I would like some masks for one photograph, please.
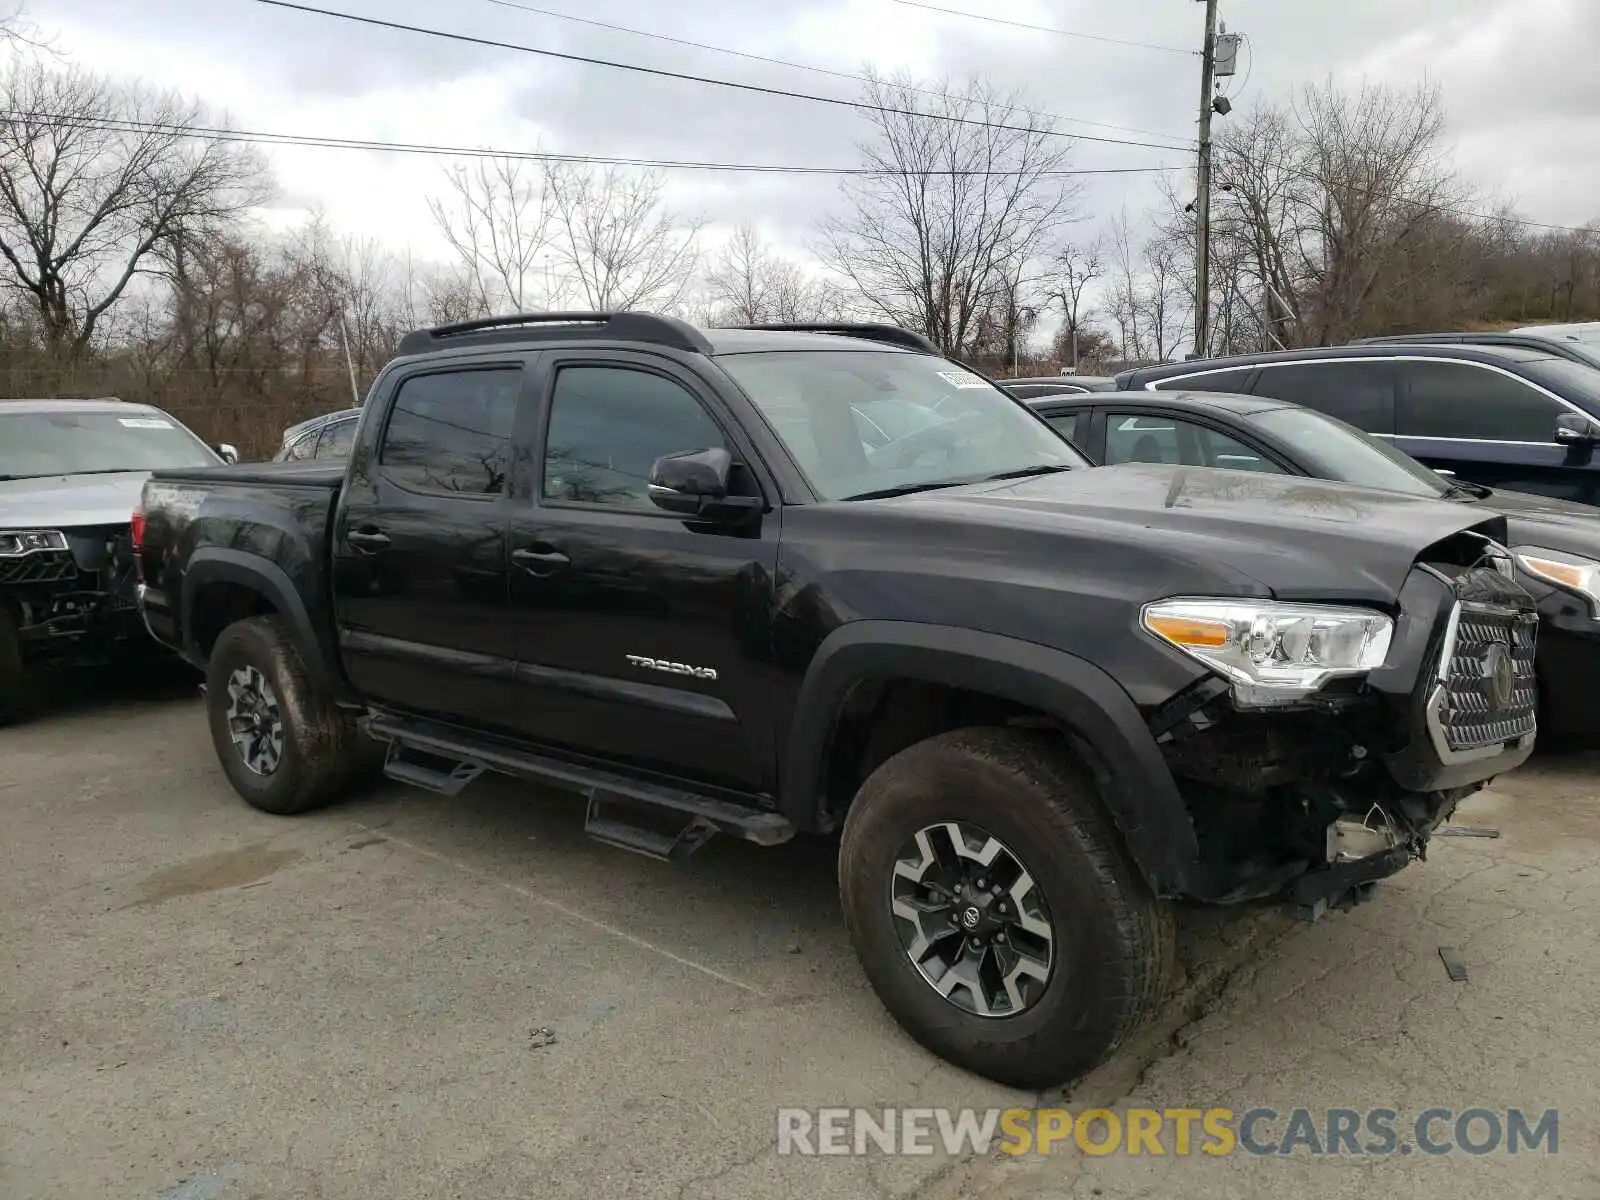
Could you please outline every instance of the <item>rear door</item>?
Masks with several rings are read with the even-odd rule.
[[[737,491],[775,497],[749,446],[711,389],[693,373],[664,358],[639,352],[549,352],[541,366],[541,419],[534,468],[519,484],[510,523],[511,607],[519,652],[517,720],[523,736],[558,748],[741,792],[768,790],[772,765],[770,626],[781,510],[774,508],[746,526],[733,528],[685,520],[652,505],[646,491],[650,466],[660,456],[722,446],[735,458]]]
[[[1547,391],[1503,369],[1483,363],[1404,358],[1399,361],[1401,388],[1397,422],[1398,447],[1428,465],[1453,472],[1463,479],[1495,487],[1543,494],[1583,503],[1595,503],[1599,478],[1581,448],[1573,450],[1553,440],[1558,416],[1577,411]]]
[[[385,417],[380,428],[364,432],[354,451],[333,534],[335,606],[343,663],[352,684],[375,702],[448,720],[505,728],[515,699],[515,638],[508,618],[505,534],[513,428],[522,399],[528,355],[511,355],[470,362],[435,363],[404,368],[384,382],[394,400],[373,415]]]

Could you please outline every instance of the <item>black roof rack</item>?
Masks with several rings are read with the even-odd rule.
[[[735,326],[731,328],[767,331],[784,331],[833,334],[859,338],[907,348],[938,356],[943,354],[934,343],[923,335],[901,327],[880,323],[764,323]]]
[[[455,346],[565,338],[578,332],[609,340],[658,343],[689,352],[711,353],[711,344],[696,327],[675,318],[639,312],[558,312],[509,314],[473,320],[408,333],[401,341],[398,353],[406,355]]]

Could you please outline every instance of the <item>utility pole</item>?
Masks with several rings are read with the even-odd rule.
[[[1206,355],[1209,341],[1210,233],[1211,124],[1213,111],[1218,11],[1218,0],[1203,0],[1206,6],[1200,97],[1196,208],[1196,295],[1194,351],[1197,357]]]

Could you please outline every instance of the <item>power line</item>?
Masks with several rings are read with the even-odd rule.
[[[862,83],[876,82],[869,75],[827,68],[738,50],[537,7],[512,0],[482,0],[498,7],[571,22],[597,28],[757,62]],[[1185,135],[1067,116],[1046,111],[1019,107],[1018,111],[1034,116],[1076,124],[1181,140]],[[948,93],[932,89],[907,87],[911,93],[942,99],[960,99]]]
[[[1186,152],[1188,147],[1067,132],[936,113],[926,113],[875,104],[866,101],[842,99],[604,59],[423,27],[280,0],[254,0],[265,5],[343,20],[365,25],[424,35],[463,43],[508,50],[665,78],[887,115],[893,115],[1030,134],[1060,137],[1080,141]]]
[[[967,18],[1066,37],[1103,43],[1134,47],[1190,56],[1197,55],[1195,51],[1166,45],[1092,34],[1035,24],[978,13],[946,8],[919,0],[893,0],[900,4],[952,16]]]
[[[538,162],[563,162],[579,164],[735,173],[834,176],[881,176],[897,172],[874,168],[660,159],[623,156],[602,156],[415,143],[250,130],[144,121],[129,118],[89,119],[69,115],[0,111],[0,120],[31,122],[50,129],[94,129],[112,132],[168,134],[218,142],[350,150],[452,157],[491,158]],[[1041,177],[1136,174],[1186,169],[1178,165],[1135,167],[1061,169],[1036,173]],[[984,177],[1016,175],[1014,170],[931,170],[914,174],[944,177]]]

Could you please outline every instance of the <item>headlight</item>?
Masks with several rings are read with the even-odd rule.
[[[1524,546],[1515,552],[1515,559],[1519,567],[1534,577],[1580,596],[1588,601],[1591,617],[1600,618],[1600,563],[1579,556]]]
[[[1204,599],[1174,599],[1148,604],[1141,613],[1145,630],[1194,657],[1231,681],[1236,701],[1245,706],[1262,706],[1291,702],[1315,692],[1331,678],[1363,674],[1384,664],[1395,627],[1388,615],[1359,608],[1269,602]]]
[[[18,557],[39,551],[65,550],[67,546],[66,539],[61,532],[50,530],[38,531],[0,531],[0,557]]]

